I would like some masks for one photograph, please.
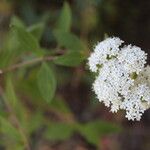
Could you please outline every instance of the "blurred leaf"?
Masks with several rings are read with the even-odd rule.
[[[57,23],[57,29],[64,31],[69,31],[71,26],[71,10],[69,5],[66,1],[63,6],[62,10],[60,14],[60,16]]]
[[[5,93],[6,99],[10,105],[14,108],[15,108],[17,101],[18,101],[16,96],[15,93],[13,86],[12,81],[10,76],[7,76],[6,83],[6,92]]]
[[[83,36],[87,36],[87,34],[95,28],[98,20],[97,21],[98,17],[98,13],[94,6],[91,4],[88,5],[84,5],[81,12],[81,23],[80,28],[82,28],[82,33],[85,35]],[[73,26],[79,26],[77,25],[78,23],[77,21],[76,25]],[[91,1],[89,2],[91,3]]]
[[[22,138],[19,132],[7,119],[0,116],[0,133],[1,133],[15,141],[20,141]]]
[[[27,29],[36,39],[40,40],[44,30],[45,24],[43,23],[38,23],[36,24],[35,24],[31,26]]]
[[[10,105],[12,109],[15,114],[21,125],[21,126],[25,126],[26,120],[28,114],[26,108],[22,103],[18,97],[17,96],[14,89],[14,83],[12,82],[13,80],[12,75],[7,74],[9,75],[7,76],[6,77],[6,85],[4,99],[8,105]]]
[[[60,98],[56,98],[55,100],[51,102],[50,108],[53,107],[51,108],[55,109],[60,112],[65,113],[70,113],[71,111],[68,106],[66,102],[62,99]]]
[[[11,18],[10,27],[15,26],[22,27],[20,28],[25,28],[25,25],[21,19],[16,16],[14,16]]]
[[[6,37],[5,42],[4,40],[3,46],[0,52],[0,61],[1,59],[0,63],[0,67],[3,68],[11,64],[11,63],[15,58],[16,60],[16,56],[18,56],[20,52],[18,49],[18,44],[19,46],[18,39],[17,41],[16,36],[11,32],[13,31],[9,32],[7,36]]]
[[[1,137],[2,137],[0,143],[1,145],[5,146],[6,149],[11,150],[9,149],[20,150],[24,150],[25,148],[25,146],[23,142],[23,139],[18,129],[13,126],[8,120],[8,119],[1,117],[0,118],[0,133],[2,134]]]
[[[4,64],[7,64],[7,62],[10,62],[13,58],[16,59],[15,57],[16,57],[23,52],[21,51],[20,46],[20,40],[18,40],[18,36],[14,31],[12,28],[15,27],[22,28],[22,30],[26,30],[25,24],[17,17],[15,16],[14,15],[11,19],[10,28],[11,26],[11,28],[6,37],[5,41],[3,45],[2,55],[4,55],[1,57],[5,57],[6,61],[5,60]]]
[[[55,76],[53,72],[49,66],[45,63],[43,63],[38,73],[37,77],[37,81],[39,89],[40,92],[42,97],[43,97],[45,101],[50,102],[54,96],[56,88],[56,81]]]
[[[28,132],[31,134],[42,126],[43,122],[43,118],[42,113],[37,111],[38,112],[36,112],[32,114],[31,115],[31,116],[27,123],[26,127],[28,128]]]
[[[36,103],[37,105],[37,101],[41,101],[41,97],[39,96],[41,96],[40,92],[36,92],[40,89],[38,89],[38,85],[36,84],[37,82],[37,77],[36,79],[37,73],[37,68],[33,69],[29,72],[31,73],[27,75],[29,76],[25,79],[25,77],[24,77],[18,80],[20,81],[17,82],[17,86],[19,90],[19,92],[23,94],[24,95],[26,95],[32,99],[36,99]],[[20,86],[21,88],[21,89],[19,88]]]
[[[66,123],[53,123],[51,122],[48,126],[48,128],[45,133],[45,137],[50,140],[55,141],[65,140],[72,136],[72,135],[74,131],[74,130],[71,125],[70,125]]]
[[[85,45],[84,45],[80,39],[75,35],[71,33],[58,30],[55,30],[54,33],[54,35],[57,41],[60,46],[63,46],[69,50],[78,51],[82,51],[86,49]]]
[[[37,52],[38,52],[39,48],[39,45],[37,39],[30,33],[23,28],[16,26],[12,26],[12,29],[15,36],[16,34],[17,39],[15,40],[18,40],[20,50],[24,51]]]
[[[60,65],[70,67],[74,67],[80,65],[85,59],[84,55],[80,52],[70,52],[68,53],[67,53],[62,56],[57,57],[54,61],[54,63]]]
[[[101,121],[94,121],[84,124],[82,124],[79,126],[78,127],[79,132],[83,135],[88,142],[95,145],[98,145],[100,141],[100,138],[104,135],[118,132],[122,129],[121,128],[120,126],[109,122]]]
[[[7,149],[11,149],[10,150],[12,149],[17,150],[24,150],[25,148],[26,147],[22,144],[16,144],[12,146],[12,145],[7,146],[10,147]]]

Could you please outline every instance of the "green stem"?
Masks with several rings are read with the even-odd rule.
[[[17,69],[30,65],[38,63],[44,61],[51,61],[55,59],[57,57],[55,56],[48,56],[46,57],[42,57],[31,59],[33,60],[26,61],[16,64],[13,65],[8,67],[8,68],[1,70],[0,69],[0,74],[3,74]]]

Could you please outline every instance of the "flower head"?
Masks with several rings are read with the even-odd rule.
[[[97,96],[100,102],[104,102],[105,106],[110,107],[112,112],[116,112],[120,109],[126,110],[126,117],[130,120],[140,120],[142,115],[146,109],[150,108],[150,75],[149,77],[150,70],[149,66],[144,68],[146,62],[147,54],[138,47],[129,45],[123,47],[122,45],[123,41],[118,38],[114,37],[113,38],[109,38],[99,43],[95,46],[94,51],[88,59],[88,63],[89,67],[92,72],[97,72],[96,78],[93,84],[93,90]]]

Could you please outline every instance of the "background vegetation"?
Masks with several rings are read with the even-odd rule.
[[[87,58],[92,50],[93,45],[102,40],[107,36],[118,36],[125,41],[139,46],[148,51],[150,47],[149,41],[150,37],[150,0],[143,1],[139,0],[70,0],[66,1],[60,0],[0,0],[0,150],[94,150],[98,149],[103,150],[150,150],[150,110],[147,111],[140,122],[131,122],[126,120],[123,111],[113,115],[103,104],[99,103],[91,89],[91,85],[94,79],[93,75],[89,72],[86,64]]]

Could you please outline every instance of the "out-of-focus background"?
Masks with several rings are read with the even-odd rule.
[[[94,81],[94,76],[89,72],[86,59],[92,50],[94,44],[102,40],[107,36],[118,36],[127,43],[139,46],[148,53],[150,48],[150,1],[148,0],[59,0],[0,0],[0,95],[0,150],[95,150],[150,150],[150,110],[146,110],[140,122],[126,120],[124,111],[113,114],[103,104],[99,103],[91,89],[92,82]],[[41,57],[43,55],[48,65],[41,66]],[[53,62],[49,56],[61,58]],[[68,55],[62,58],[65,52],[69,51]],[[52,71],[48,70],[48,66],[52,67]],[[81,52],[75,52],[79,49],[83,49]],[[82,53],[85,58],[80,58]]]

